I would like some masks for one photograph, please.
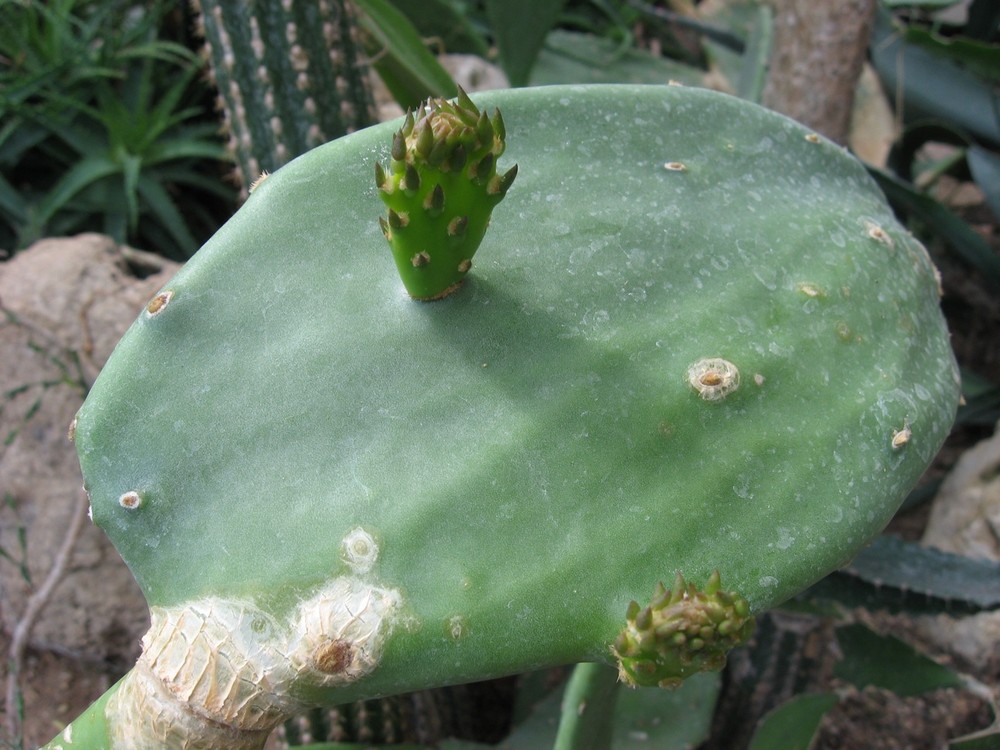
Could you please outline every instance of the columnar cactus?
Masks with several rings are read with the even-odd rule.
[[[462,289],[433,304],[414,302],[401,288],[377,221],[382,207],[371,176],[374,160],[387,163],[399,122],[375,126],[314,150],[277,171],[154,299],[121,341],[77,417],[75,436],[95,521],[109,534],[149,599],[153,623],[137,668],[49,747],[159,748],[170,737],[190,748],[260,748],[272,726],[302,708],[580,661],[606,661],[636,683],[680,679],[694,668],[719,666],[723,651],[748,633],[747,618],[786,599],[851,558],[886,523],[944,441],[960,394],[932,265],[920,244],[898,222],[862,166],[841,149],[788,119],[722,94],[679,87],[528,88],[476,97],[477,108],[503,108],[510,158],[521,167]],[[679,582],[646,608],[629,605],[678,572],[705,590]],[[660,625],[685,638],[647,641]]]
[[[229,146],[236,162],[236,176],[246,193],[262,172],[275,170],[289,160],[321,144],[375,122],[374,107],[366,67],[356,35],[354,12],[348,0],[292,0],[285,2],[244,2],[240,0],[194,0],[211,76],[219,94],[219,104],[229,136]]]
[[[423,300],[439,299],[458,289],[471,268],[473,256],[482,241],[493,209],[505,196],[518,172],[516,164],[501,176],[497,174],[497,160],[505,150],[505,128],[499,109],[491,117],[480,111],[460,88],[457,101],[431,100],[415,114],[408,112],[400,129],[393,137],[389,174],[378,161],[375,166],[376,182],[380,196],[388,208],[387,218],[380,218],[380,226],[390,245],[400,275],[411,297]]]

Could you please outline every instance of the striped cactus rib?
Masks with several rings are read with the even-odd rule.
[[[279,3],[250,3],[233,0],[195,0],[199,29],[205,41],[205,50],[229,137],[229,147],[236,161],[236,176],[246,193],[261,173],[273,171],[295,157],[326,142],[371,124],[375,119],[373,101],[350,3],[345,0],[289,0]]]

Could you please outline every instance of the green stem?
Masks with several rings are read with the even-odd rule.
[[[563,699],[560,723],[553,750],[610,750],[614,720],[614,710],[618,692],[618,677],[615,669],[599,663],[581,663],[576,666],[566,687]]]

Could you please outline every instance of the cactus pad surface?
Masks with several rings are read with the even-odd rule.
[[[716,570],[744,615],[772,607],[850,559],[890,518],[945,440],[960,396],[957,374],[940,308],[935,271],[922,246],[900,226],[862,166],[840,148],[786,118],[726,95],[686,88],[606,86],[526,89],[476,96],[477,107],[502,107],[517,184],[495,211],[473,274],[458,292],[430,305],[412,301],[393,269],[377,219],[383,208],[371,176],[373,161],[388,162],[397,121],[365,130],[316,149],[272,174],[128,330],[79,413],[75,435],[95,521],[108,533],[139,582],[158,618],[140,667],[179,696],[198,692],[159,673],[218,661],[262,687],[237,710],[237,697],[204,694],[197,710],[218,724],[246,722],[250,748],[271,715],[312,703],[332,703],[583,660],[611,661],[631,603],[677,573],[701,583]],[[215,640],[197,654],[168,639],[177,622]]]

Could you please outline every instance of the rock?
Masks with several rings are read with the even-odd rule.
[[[1000,445],[1000,429],[991,437],[965,452],[944,481],[935,500],[922,541],[926,544],[946,551],[973,557],[1000,561]],[[921,634],[956,656],[964,667],[979,672],[984,669],[987,676],[1000,675],[1000,613],[990,612],[959,619],[943,616],[920,619]]]
[[[944,550],[973,557],[1000,560],[1000,428],[992,437],[981,442],[965,452],[942,484],[933,506],[923,538],[923,543]]]
[[[0,382],[4,383],[0,422],[0,493],[0,547],[5,556],[0,558],[0,624],[8,636],[22,613],[28,596],[44,579],[65,534],[75,504],[82,501],[82,481],[74,449],[67,437],[67,428],[91,384],[116,343],[150,297],[176,272],[178,266],[157,256],[118,246],[108,237],[89,233],[74,238],[42,240],[0,266]],[[110,543],[96,527],[87,523],[77,543],[67,572],[32,630],[31,645],[117,669],[130,666],[139,652],[139,639],[148,626],[147,608],[137,585]]]

